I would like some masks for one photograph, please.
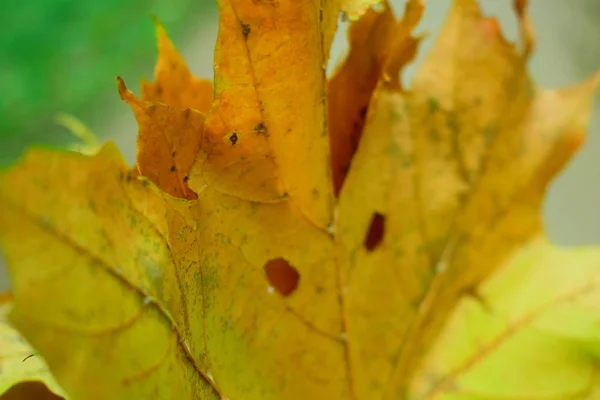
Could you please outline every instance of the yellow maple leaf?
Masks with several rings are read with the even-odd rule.
[[[195,81],[160,26],[156,84],[143,87],[141,100],[119,83],[120,96],[131,106],[140,126],[136,171],[128,167],[113,144],[107,144],[94,156],[32,149],[20,163],[0,176],[0,241],[6,253],[15,295],[11,321],[43,356],[65,392],[77,399],[305,399],[416,399],[471,400],[505,398],[593,399],[596,394],[600,249],[557,249],[543,237],[540,209],[547,184],[582,144],[590,107],[600,74],[568,90],[536,89],[525,71],[533,40],[524,0],[515,3],[521,27],[521,51],[503,39],[496,21],[482,16],[475,0],[455,0],[440,37],[409,88],[401,83],[400,72],[416,53],[420,39],[411,36],[424,11],[421,0],[409,0],[402,21],[396,21],[386,4],[371,10],[366,0],[350,30],[351,51],[343,66],[328,83],[323,72],[338,12],[362,1],[301,1],[255,2],[219,0],[220,27],[215,56],[215,97],[209,109],[192,102]]]
[[[44,399],[57,399],[66,398],[65,393],[56,382],[43,359],[41,359],[15,329],[7,323],[6,316],[10,309],[10,302],[13,298],[8,294],[0,294],[0,399],[4,400],[15,399],[31,399],[35,398]]]

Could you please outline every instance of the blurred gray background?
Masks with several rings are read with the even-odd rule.
[[[530,11],[536,32],[537,42],[536,52],[530,65],[530,71],[540,86],[555,87],[569,85],[583,80],[600,67],[600,47],[597,42],[600,35],[600,0],[531,0]],[[544,218],[549,235],[557,243],[567,245],[581,245],[600,244],[600,212],[596,211],[600,203],[600,103],[596,101],[586,145],[552,185],[544,209]],[[212,78],[212,54],[217,32],[216,8],[210,6],[194,21],[187,21],[182,32],[175,41],[194,73],[200,76]],[[128,107],[119,100],[116,93],[92,114],[86,122],[96,134],[115,141],[130,161],[134,161],[135,149],[136,123]],[[420,52],[420,56],[407,73],[407,79],[414,73],[415,66],[431,46],[450,5],[450,0],[429,0],[424,18],[417,31],[431,33]],[[497,16],[508,38],[516,41],[517,27],[510,0],[481,0],[485,14]],[[336,37],[333,50],[332,63],[340,62],[346,50],[345,34],[342,29]],[[0,290],[10,286],[0,259]],[[165,25],[170,29],[183,21],[175,18]],[[154,60],[150,65],[140,69],[138,76],[152,70]],[[405,1],[392,1],[395,10],[400,11]],[[136,77],[129,86],[136,88]],[[147,40],[154,41],[150,34]],[[107,85],[114,85],[112,80]]]

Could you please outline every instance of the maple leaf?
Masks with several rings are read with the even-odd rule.
[[[155,70],[156,83],[142,81],[141,91],[144,100],[155,102],[161,102],[178,108],[192,108],[204,113],[208,111],[213,101],[213,86],[211,81],[193,76],[189,70],[183,58],[177,51],[168,37],[166,30],[159,22],[155,20],[159,57]]]
[[[216,399],[387,398],[459,400],[536,398],[593,399],[599,392],[597,382],[600,249],[558,249],[543,234],[540,210],[547,184],[581,145],[599,74],[572,88],[551,91],[535,88],[525,70],[534,44],[524,1],[514,2],[521,26],[521,51],[503,39],[496,21],[482,16],[475,0],[455,0],[440,37],[409,88],[401,83],[400,71],[415,55],[420,39],[411,35],[423,12],[422,1],[409,0],[402,20],[397,22],[386,3],[369,10],[372,1],[311,1],[248,2],[220,0],[214,98],[203,92],[210,84],[192,76],[161,27],[157,25],[160,52],[155,84],[144,83],[140,100],[118,79],[119,96],[130,105],[140,125],[136,169],[129,168],[114,145],[109,142],[95,155],[32,149],[19,164],[0,175],[0,241],[5,251],[15,293],[11,321],[39,352],[66,393],[77,399],[131,398]],[[350,55],[329,82],[323,73],[339,11],[363,15],[350,26]]]

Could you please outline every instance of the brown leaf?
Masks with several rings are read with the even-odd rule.
[[[2,395],[0,397],[1,400],[61,400],[63,398],[49,391],[43,383],[37,382],[21,382],[14,386]]]
[[[139,128],[136,163],[140,174],[151,181],[164,191],[175,197],[191,199],[198,197],[188,186],[189,173],[202,144],[203,137],[204,115],[190,108],[180,109],[163,104],[146,102],[139,99],[126,88],[122,78],[117,78],[118,88],[121,99],[130,105],[135,115]]]
[[[372,93],[381,75],[383,66],[389,51],[390,41],[396,21],[389,7],[386,2],[384,8],[380,13],[370,9],[355,23],[351,25],[348,36],[350,47],[350,52],[344,63],[328,83],[328,113],[334,192],[338,195],[350,166],[351,160],[358,146]]]

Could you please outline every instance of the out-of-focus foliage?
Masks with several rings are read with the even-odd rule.
[[[35,143],[63,145],[73,139],[65,128],[55,123],[55,113],[67,112],[92,125],[102,114],[101,104],[107,100],[116,103],[112,84],[117,73],[131,80],[138,79],[141,70],[151,75],[150,65],[157,52],[153,42],[154,32],[151,16],[156,14],[168,26],[172,25],[171,34],[177,38],[184,34],[186,27],[191,27],[214,15],[216,8],[213,0],[89,0],[83,1],[67,0],[34,0],[25,2],[3,2],[0,14],[0,85],[2,93],[0,100],[0,165],[5,165],[19,156],[28,145]],[[100,137],[111,133],[100,131]]]

